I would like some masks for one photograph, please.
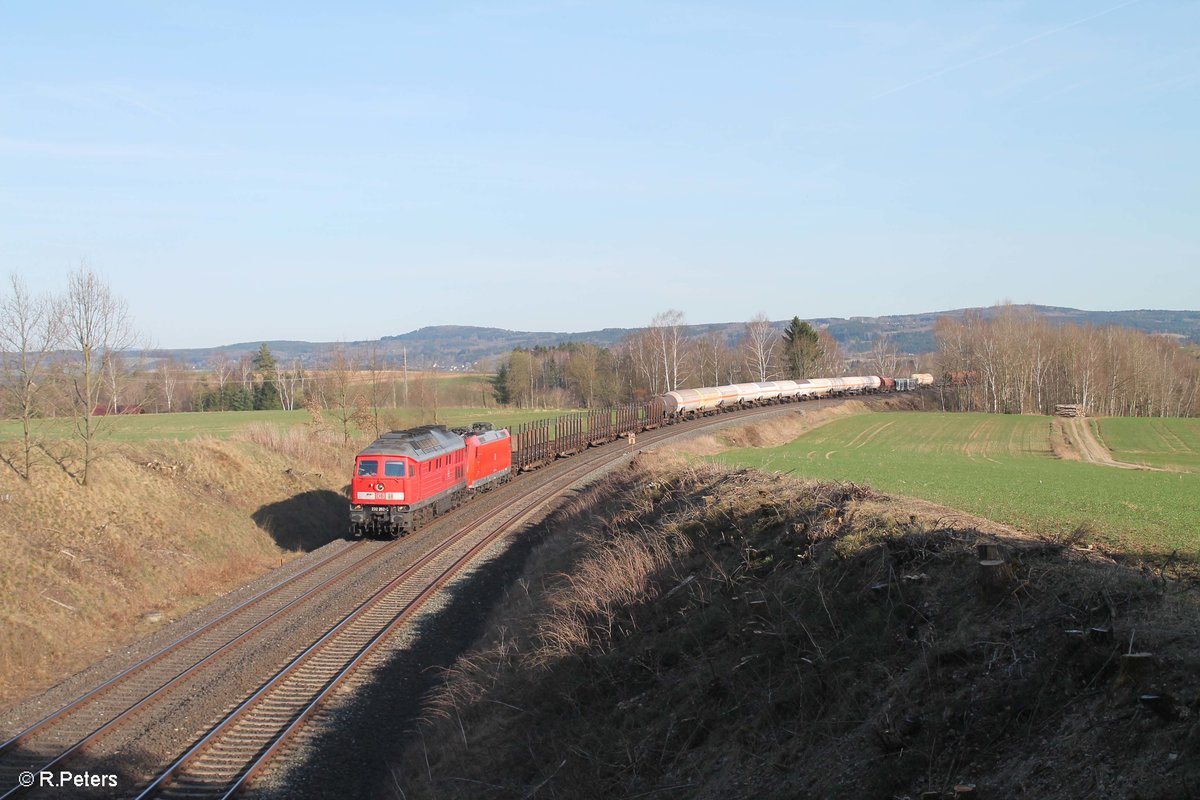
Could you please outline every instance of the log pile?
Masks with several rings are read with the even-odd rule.
[[[1081,417],[1085,416],[1085,410],[1083,404],[1057,404],[1055,407],[1055,415],[1065,417]]]

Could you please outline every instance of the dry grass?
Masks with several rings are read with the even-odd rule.
[[[709,466],[658,463],[593,491],[550,521],[557,531],[537,554],[487,640],[450,670],[412,747],[395,770],[404,797],[889,797],[948,792],[956,782],[978,783],[985,796],[1194,796],[1200,786],[1197,669],[1197,583],[1174,562],[1120,564],[1102,552],[983,526],[933,505],[895,505],[859,486],[811,483]],[[1001,543],[1008,549],[1013,581],[997,596],[980,591],[977,542]],[[1117,664],[1129,649],[1153,651],[1157,668],[1144,677],[1125,674]],[[1145,693],[1166,698],[1155,710],[1137,698]]]
[[[0,471],[0,547],[6,555],[0,563],[0,706],[48,686],[152,629],[141,615],[156,609],[170,620],[293,556],[251,519],[262,507],[313,491],[338,492],[347,477],[339,448],[324,441],[305,442],[303,429],[275,432],[264,429],[239,440],[200,438],[185,442],[110,443],[87,488],[79,486],[64,468],[45,458],[29,483],[10,470]],[[69,443],[57,443],[51,448],[68,469],[74,462]]]
[[[286,427],[261,423],[248,426],[239,438],[257,445],[267,451],[277,453],[302,464],[333,469],[348,469],[347,455],[352,455],[366,442],[360,437],[352,438],[350,442],[343,444],[343,436],[325,425],[309,425],[302,427]]]
[[[539,630],[539,641],[530,661],[532,666],[543,666],[565,657],[599,646],[610,640],[624,607],[655,595],[652,578],[688,548],[688,542],[676,532],[641,527],[631,530],[618,529],[609,535],[586,534],[581,544],[590,555],[572,571],[561,575],[562,585],[549,593],[546,599],[548,608]]]

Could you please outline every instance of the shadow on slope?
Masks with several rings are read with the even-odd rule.
[[[262,506],[252,514],[253,521],[271,536],[278,545],[286,550],[308,552],[344,536],[348,523],[349,506],[345,496],[329,490],[310,490],[275,503]]]
[[[519,581],[526,592],[494,619],[490,639],[458,660],[397,767],[394,797],[831,797],[954,797],[955,786],[975,784],[984,797],[1186,797],[1200,792],[1200,654],[1195,647],[1198,581],[1189,564],[1170,558],[1127,565],[1075,541],[981,534],[979,528],[916,512],[860,486],[806,483],[759,473],[703,467],[665,473],[634,472],[591,492],[593,506],[579,509],[546,544],[562,554]]]
[[[424,710],[423,697],[442,683],[446,670],[485,633],[491,612],[508,596],[526,594],[518,580],[532,551],[545,535],[546,527],[541,524],[513,539],[503,553],[450,584],[413,623],[392,636],[393,645],[383,645],[390,654],[373,658],[371,671],[364,670],[355,691],[327,701],[315,718],[319,721],[291,761],[288,769],[256,788],[258,797],[300,800],[318,798],[391,797],[396,779],[391,766],[399,747],[421,741],[414,730]]]

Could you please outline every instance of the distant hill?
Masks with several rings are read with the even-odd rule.
[[[978,312],[986,318],[996,315],[998,308],[993,306],[916,314],[875,317],[829,318],[810,320],[814,325],[825,328],[848,353],[859,353],[868,350],[873,339],[881,333],[888,334],[899,349],[907,353],[922,353],[934,350],[933,328],[938,318],[945,316],[960,318],[969,312]],[[1142,310],[1110,311],[1089,311],[1070,308],[1033,305],[1021,308],[1030,308],[1056,324],[1118,325],[1151,333],[1170,335],[1183,341],[1200,344],[1200,311]]]
[[[350,342],[344,345],[363,361],[374,344],[390,368],[396,368],[406,352],[409,368],[433,368],[446,370],[491,369],[497,359],[517,347],[551,346],[566,342],[583,342],[606,346],[615,345],[637,328],[611,328],[581,332],[535,332],[457,325],[427,327],[375,341]],[[935,349],[933,328],[939,316],[961,317],[970,310],[989,317],[997,311],[992,307],[888,316],[808,319],[814,326],[829,331],[848,355],[866,352],[875,337],[886,333],[903,353],[925,353]],[[1114,311],[1094,311],[1034,305],[1029,307],[1056,323],[1115,325],[1176,337],[1181,341],[1200,345],[1200,311],[1140,310]],[[152,357],[170,356],[200,366],[221,351],[234,360],[258,350],[262,343],[257,341],[199,349],[158,350],[147,353]],[[316,365],[335,343],[277,340],[265,342],[276,357],[289,362],[297,357],[307,365]],[[740,338],[745,322],[695,324],[686,327],[688,335],[704,335],[715,331],[731,343]],[[781,330],[788,322],[784,320],[774,323]]]

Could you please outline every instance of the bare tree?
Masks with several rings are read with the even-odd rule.
[[[430,370],[417,371],[413,379],[413,397],[415,405],[419,409],[421,422],[437,424],[440,406],[440,383],[435,373]],[[532,379],[532,365],[530,373]]]
[[[761,313],[746,323],[743,341],[747,364],[753,380],[766,381],[773,377],[774,369],[774,353],[779,337],[766,315]]]
[[[237,365],[237,373],[241,382],[243,390],[249,395],[253,395],[254,391],[254,378],[255,374],[254,359],[251,354],[245,354],[239,358]]]
[[[840,351],[839,345],[834,337],[826,331],[818,331],[818,346],[820,353],[815,369],[818,376],[825,377],[838,377],[845,374],[845,360]]]
[[[655,315],[649,326],[650,336],[653,345],[655,357],[661,366],[662,383],[663,391],[674,391],[679,387],[681,378],[682,344],[682,330],[685,320],[683,312],[672,309]]]
[[[123,353],[135,344],[136,339],[125,300],[114,295],[106,282],[85,265],[69,277],[63,316],[68,346],[77,351],[77,361],[71,377],[77,435],[83,443],[84,451],[82,469],[77,477],[81,485],[87,486],[91,465],[96,456],[97,437],[103,428],[108,412],[117,412],[117,399],[122,381],[127,375]],[[100,403],[106,388],[111,394],[106,407]]]
[[[570,358],[566,363],[564,379],[566,385],[586,408],[593,408],[610,405],[615,399],[615,385],[607,351],[598,346],[590,344],[571,345]]]
[[[878,335],[873,340],[870,355],[870,362],[876,375],[891,377],[896,377],[899,363],[899,356],[895,346],[886,335]]]
[[[370,403],[372,424],[376,437],[380,435],[382,431],[380,415],[381,395],[380,378],[383,372],[384,358],[378,343],[372,342],[369,347],[368,354],[368,367],[370,379]]]
[[[646,396],[660,394],[666,391],[663,373],[663,360],[657,356],[655,333],[647,327],[630,334],[623,343],[625,358],[630,368],[629,382],[634,396],[641,394]]]
[[[210,359],[209,366],[217,386],[218,410],[225,411],[226,395],[225,388],[233,373],[234,365],[231,364],[227,354],[223,352],[218,352]]]
[[[528,350],[516,349],[510,355],[504,373],[504,387],[510,402],[521,408],[533,408],[536,402],[535,381],[537,366],[535,358]],[[414,394],[418,406],[423,408],[425,401],[425,380],[419,372],[414,378]]]
[[[123,355],[117,352],[111,351],[103,354],[102,361],[102,368],[103,378],[107,392],[107,407],[108,413],[120,413],[120,409],[126,404],[121,402],[129,372]]]
[[[47,295],[33,296],[16,273],[10,276],[10,295],[0,300],[0,348],[3,352],[3,389],[8,410],[20,419],[22,426],[22,466],[16,470],[27,480],[31,477],[34,450],[38,443],[31,424],[40,411],[38,399],[44,383],[43,377],[49,354],[61,344],[63,337],[60,302]]]
[[[274,367],[274,381],[282,409],[288,411],[295,410],[298,400],[299,390],[304,380],[304,373],[303,366],[299,358],[295,358],[290,369],[286,369],[277,360]]]
[[[721,352],[723,348],[723,344],[718,334],[713,332],[696,339],[694,350],[696,366],[699,373],[699,384],[705,386],[715,386],[721,383]]]
[[[365,428],[370,422],[370,416],[364,405],[354,391],[354,370],[352,362],[343,345],[338,344],[327,358],[323,372],[322,391],[325,407],[340,426],[344,444],[349,442],[356,427]]]
[[[167,412],[175,411],[175,403],[179,378],[179,367],[173,358],[165,358],[159,360],[155,367],[155,371]]]

